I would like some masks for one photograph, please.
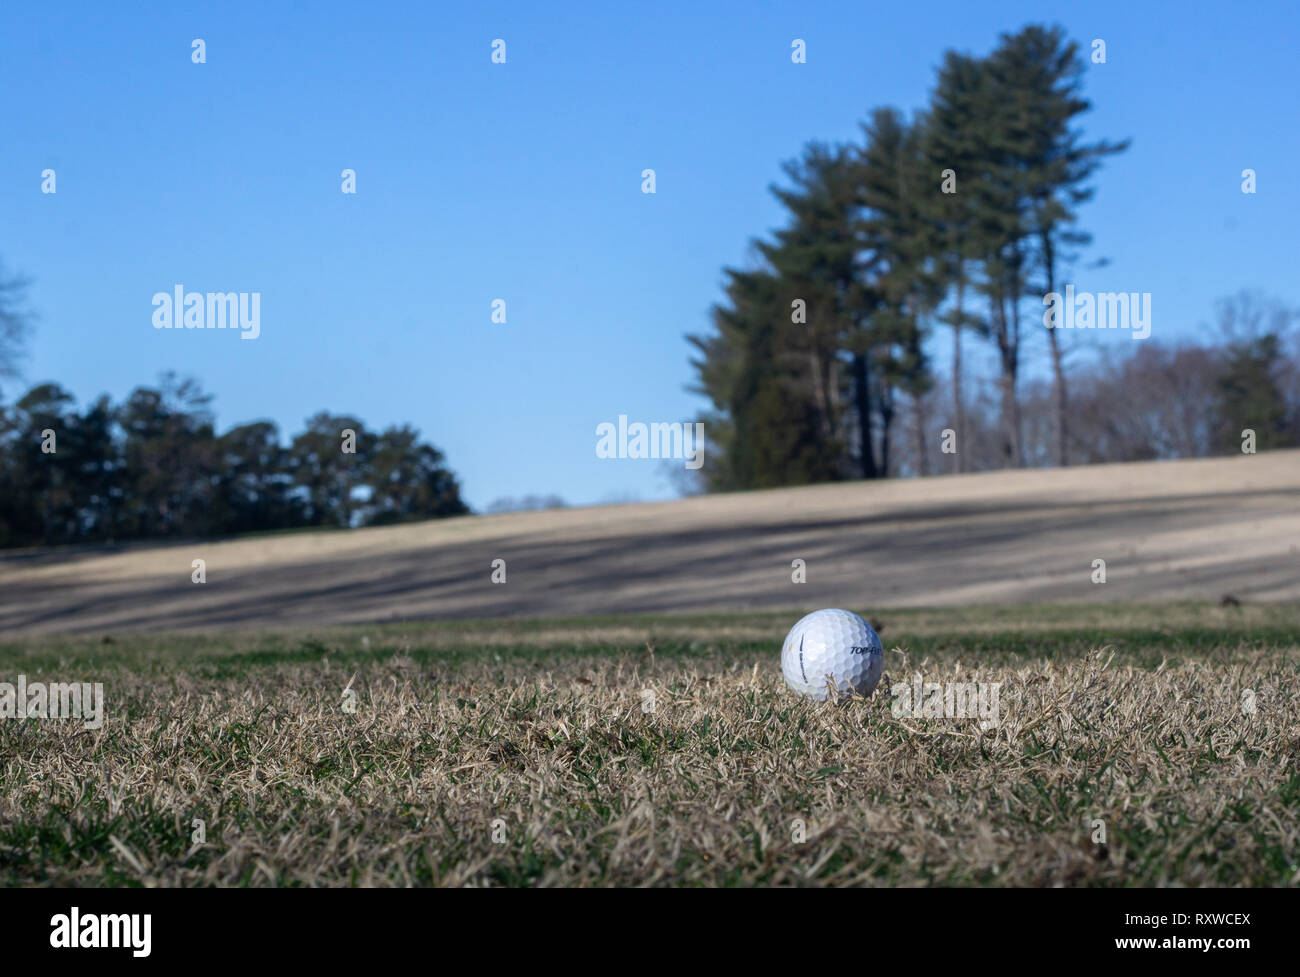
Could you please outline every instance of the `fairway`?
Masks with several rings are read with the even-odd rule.
[[[1114,601],[1218,600],[1227,593],[1247,601],[1300,600],[1300,450],[1250,456],[986,473],[725,494],[668,502],[442,519],[401,526],[160,545],[55,549],[0,554],[0,634],[160,630],[247,629],[447,618],[536,617],[836,606],[931,606]],[[792,561],[804,560],[807,584],[792,584]],[[506,582],[492,583],[493,560],[506,561]],[[193,583],[193,560],[205,560],[206,583]],[[1094,560],[1106,561],[1106,583],[1094,582]]]
[[[32,638],[0,644],[0,680],[103,682],[106,720],[96,731],[78,721],[0,722],[0,885],[20,885],[487,885],[1274,886],[1300,883],[1300,671],[1300,603],[1231,607],[1185,601],[1160,606],[1096,604],[951,609],[858,609],[879,626],[887,674],[873,698],[836,705],[800,701],[783,685],[777,654],[792,615],[775,612],[413,624],[269,631]],[[1000,682],[999,719],[899,718],[889,691],[920,673],[926,682]]]

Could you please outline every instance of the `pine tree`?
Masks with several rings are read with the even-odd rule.
[[[850,474],[845,439],[847,428],[843,353],[862,304],[855,277],[857,184],[856,163],[850,149],[813,143],[800,159],[783,167],[791,186],[771,188],[791,216],[771,241],[755,242],[762,266],[750,271],[727,269],[726,301],[713,309],[714,335],[686,337],[702,355],[693,361],[699,380],[697,389],[711,398],[715,412],[706,418],[714,462],[707,479],[711,488],[744,488],[806,483],[846,477]],[[875,462],[868,444],[865,466]]]
[[[860,291],[874,298],[858,330],[881,377],[876,392],[881,431],[881,473],[889,474],[890,437],[898,390],[907,394],[918,411],[932,383],[923,349],[926,320],[941,299],[942,267],[936,259],[938,226],[931,216],[925,181],[926,164],[921,126],[909,125],[898,111],[886,108],[877,110],[863,127],[866,142],[860,157],[862,211],[859,242],[863,250]],[[925,458],[924,422],[918,417],[919,456]]]
[[[1056,291],[1058,262],[1073,256],[1066,249],[1089,244],[1091,236],[1075,228],[1075,208],[1092,197],[1092,190],[1085,185],[1105,156],[1126,150],[1129,142],[1082,144],[1082,134],[1072,127],[1074,119],[1092,106],[1080,93],[1084,68],[1076,46],[1059,27],[1028,26],[1015,35],[1005,34],[994,57],[1001,63],[1017,65],[1017,71],[1008,74],[1017,88],[1017,104],[1023,106],[1028,126],[1027,153],[1023,159],[1025,203],[1030,229],[1037,241],[1037,264],[1044,275],[1044,294]],[[1059,465],[1069,464],[1068,393],[1058,330],[1047,329],[1053,373],[1054,462]]]
[[[704,468],[707,485],[714,491],[814,483],[838,477],[842,448],[824,433],[836,423],[825,416],[825,404],[818,404],[812,374],[816,371],[805,324],[791,322],[790,297],[795,288],[767,270],[745,272],[729,268],[725,302],[713,308],[714,335],[687,337],[702,355],[692,361],[698,375],[698,391],[710,397],[715,411],[705,419],[710,441],[710,463]]]
[[[1216,393],[1220,423],[1219,446],[1228,453],[1241,451],[1243,431],[1254,431],[1256,450],[1265,450],[1289,446],[1288,430],[1288,406],[1278,381],[1278,375],[1284,355],[1280,338],[1274,332],[1235,341],[1228,346]]]
[[[1030,170],[1036,153],[1036,126],[1033,76],[1036,68],[1024,62],[1011,38],[1004,36],[1003,42],[985,62],[986,85],[981,86],[977,110],[985,134],[978,174],[981,257],[984,275],[981,288],[989,302],[990,331],[998,353],[1000,371],[1002,454],[1004,464],[1013,467],[1024,466],[1023,438],[1018,391],[1021,356],[1021,304],[1028,287],[1027,279],[1031,260]]]
[[[966,470],[967,423],[963,390],[963,333],[970,331],[987,338],[987,322],[968,311],[966,303],[972,281],[972,264],[985,250],[979,239],[980,172],[989,157],[980,112],[985,96],[981,87],[989,84],[982,60],[950,51],[945,56],[926,117],[923,138],[926,172],[921,186],[928,191],[928,213],[938,226],[936,255],[944,282],[954,293],[954,307],[942,318],[953,332],[952,396],[953,426],[958,447],[953,459],[956,472]]]

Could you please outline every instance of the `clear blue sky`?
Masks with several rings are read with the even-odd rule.
[[[214,395],[219,427],[265,417],[292,433],[316,410],[352,412],[374,427],[409,421],[446,452],[472,506],[506,495],[556,492],[572,503],[672,495],[658,462],[595,458],[595,426],[605,420],[683,420],[698,411],[683,333],[705,330],[724,266],[746,262],[749,241],[781,220],[767,187],[808,139],[856,139],[858,122],[875,106],[921,107],[945,48],[987,52],[1000,32],[1034,22],[1061,23],[1080,44],[1105,39],[1109,63],[1089,67],[1090,136],[1135,139],[1132,150],[1107,164],[1083,219],[1111,266],[1085,278],[1097,290],[1151,291],[1158,339],[1189,334],[1209,318],[1215,298],[1251,286],[1297,303],[1297,218],[1300,214],[1300,16],[1295,3],[903,3],[741,3],[582,4],[147,4],[0,6],[0,260],[35,279],[30,298],[41,316],[23,379],[60,381],[83,402],[103,392],[118,399],[168,369],[198,377]],[[153,330],[151,296],[179,283],[188,289],[262,292],[262,337]],[[1240,172],[1258,170],[1258,195],[1240,193]],[[508,300],[508,324],[489,322],[492,299]],[[644,167],[658,171],[657,195],[639,191]],[[807,41],[808,64],[791,64],[791,39]],[[206,39],[207,64],[190,63],[191,39]],[[57,170],[57,195],[40,193],[40,172]],[[340,193],[340,171],[357,171],[357,195]],[[506,39],[508,63],[490,63],[492,39]]]

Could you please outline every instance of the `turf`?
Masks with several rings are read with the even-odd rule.
[[[221,634],[99,635],[0,642],[0,680],[104,682],[107,716],[97,731],[76,720],[0,720],[0,885],[864,885],[1291,886],[1300,883],[1300,605],[1184,605],[861,610],[879,625],[886,649],[886,680],[871,699],[825,705],[797,700],[780,679],[778,648],[795,612],[408,624]],[[890,691],[920,672],[925,681],[1001,682],[999,721],[895,717]]]

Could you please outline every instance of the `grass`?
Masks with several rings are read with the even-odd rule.
[[[0,680],[104,682],[107,718],[97,731],[77,721],[0,720],[0,885],[878,885],[1275,886],[1300,884],[1300,605],[1177,606],[1081,606],[866,612],[882,627],[888,676],[874,697],[836,705],[796,700],[779,676],[778,644],[796,615],[788,613],[402,624],[303,631],[42,638],[0,643]],[[986,730],[974,719],[896,719],[888,689],[920,671],[926,681],[1001,682],[1000,722]]]

